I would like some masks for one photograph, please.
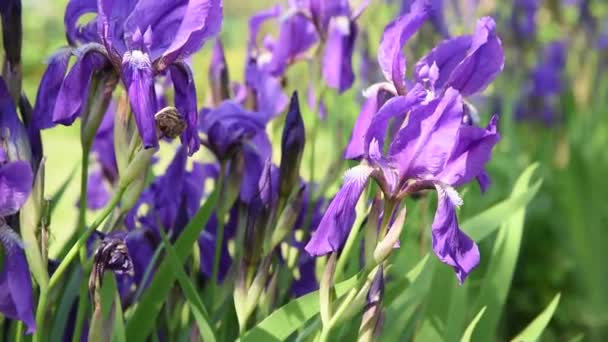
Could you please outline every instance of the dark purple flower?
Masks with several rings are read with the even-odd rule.
[[[536,36],[536,15],[539,8],[539,0],[516,0],[513,4],[510,20],[511,27],[517,42],[528,40],[533,40]]]
[[[3,81],[0,78],[0,253],[3,253],[3,263],[0,267],[0,313],[10,318],[23,321],[28,327],[27,332],[32,333],[37,329],[33,311],[32,285],[28,266],[20,238],[8,225],[4,217],[16,214],[27,200],[32,189],[33,179],[33,173],[29,156],[31,152],[29,146],[25,129],[19,120],[11,97]]]
[[[28,265],[23,248],[23,246],[18,236],[11,228],[7,226],[2,217],[0,217],[0,251],[3,255],[3,263],[0,269],[0,313],[11,319],[19,320],[25,323],[27,327],[26,333],[30,334],[36,331],[36,322],[34,316],[34,308],[32,284]],[[0,189],[4,189],[4,180],[0,177]]]
[[[281,196],[287,199],[299,181],[300,165],[304,149],[305,141],[305,129],[300,110],[297,92],[294,92],[286,118],[282,136],[281,147],[280,178],[280,187],[279,192]]]
[[[564,70],[566,62],[566,43],[558,40],[547,45],[544,50],[542,58],[529,75],[529,79],[522,92],[521,98],[515,109],[515,117],[519,120],[539,120],[545,124],[550,125],[554,124],[561,114],[560,105],[560,97],[564,87]]]
[[[387,127],[382,120],[370,124],[366,138],[373,137],[369,144],[364,143],[367,149],[366,157],[362,164],[348,171],[344,179],[344,184],[330,204],[317,230],[305,248],[311,255],[320,255],[339,250],[343,245],[355,219],[355,206],[371,178],[376,180],[388,201],[401,201],[404,197],[425,189],[437,189],[439,202],[432,228],[433,236],[433,249],[440,260],[454,268],[461,283],[480,260],[477,246],[459,228],[456,218],[456,209],[463,202],[454,188],[465,184],[478,177],[485,179],[484,166],[489,160],[493,146],[498,142],[499,136],[496,130],[497,116],[493,117],[486,129],[463,124],[463,101],[458,91],[450,87],[441,97],[421,104],[405,96],[395,97],[384,104],[376,116],[394,116],[400,113],[408,113],[407,122],[396,134],[386,153],[381,150],[383,138],[379,141],[377,131],[386,134]]]
[[[90,2],[72,0],[65,15],[69,42],[84,41],[88,43],[74,52],[77,60],[61,84],[56,101],[53,105],[52,123],[71,124],[80,113],[88,95],[92,77],[95,72],[115,72],[120,75],[127,90],[140,135],[146,148],[158,147],[158,139],[154,115],[158,112],[154,78],[160,74],[169,72],[175,89],[175,105],[189,125],[182,135],[182,141],[188,148],[188,153],[192,154],[198,149],[196,95],[191,70],[182,60],[196,52],[207,39],[219,33],[222,20],[222,0],[181,0],[171,3],[142,0],[138,1],[125,1],[101,0],[95,6]],[[98,13],[94,20],[83,27],[76,26],[79,17],[89,12]],[[51,66],[58,70],[50,76],[58,77],[65,68],[59,61]],[[57,81],[50,79],[42,85],[56,86]],[[39,114],[48,114],[48,102],[46,107],[42,105]],[[92,26],[97,26],[97,37],[91,34]],[[46,89],[39,92],[55,92]],[[49,120],[39,119],[45,123]]]

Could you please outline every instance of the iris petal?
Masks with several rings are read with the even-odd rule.
[[[188,154],[191,155],[198,151],[200,144],[200,140],[198,134],[198,119],[196,91],[192,72],[189,66],[182,62],[177,63],[173,63],[169,68],[175,92],[175,103],[176,107],[187,122],[187,127],[181,137],[182,143],[188,147]]]
[[[462,284],[469,274],[479,263],[480,257],[479,250],[475,242],[460,230],[457,219],[455,210],[458,203],[454,203],[449,194],[450,189],[444,189],[441,185],[437,185],[438,197],[438,205],[432,226],[432,241],[433,249],[440,261],[453,267],[460,283]]]
[[[355,220],[356,216],[356,212],[355,208],[359,199],[367,185],[373,168],[367,165],[362,164],[351,169],[346,172],[343,185],[329,205],[319,225],[305,248],[308,253],[314,256],[323,255],[332,252],[338,251],[344,244]]]
[[[128,94],[139,132],[142,138],[145,148],[154,148],[158,147],[158,140],[155,120],[154,117],[157,111],[157,100],[154,85],[154,78],[152,66],[148,55],[138,50],[129,52],[123,57],[122,72],[122,77],[127,89]]]

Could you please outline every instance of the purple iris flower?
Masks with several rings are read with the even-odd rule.
[[[424,103],[441,96],[448,88],[454,88],[464,96],[468,97],[483,91],[504,68],[504,54],[501,42],[496,33],[495,21],[491,18],[486,17],[479,19],[474,34],[455,37],[442,42],[416,63],[413,82],[405,78],[406,60],[402,53],[403,46],[429,18],[433,8],[428,1],[420,0],[412,3],[410,12],[396,19],[386,27],[378,52],[378,61],[386,81],[371,86],[365,93],[368,98],[357,121],[344,156],[349,159],[361,158],[365,154],[370,140],[375,137],[382,144],[384,131],[391,119],[395,119],[394,127],[399,127],[405,118],[405,112],[386,112],[381,116],[378,110],[391,96],[405,96],[412,105]],[[377,128],[368,131],[373,125]],[[365,141],[365,145],[360,144]]]
[[[7,223],[7,218],[17,213],[26,201],[32,189],[33,179],[33,173],[29,158],[30,152],[25,129],[18,117],[12,99],[4,81],[0,78],[0,251],[3,255],[3,262],[0,266],[0,312],[9,318],[23,321],[27,326],[27,333],[33,333],[36,329],[32,291],[32,285],[29,270],[22,243],[19,237]]]
[[[161,227],[169,233],[171,240],[175,240],[194,216],[199,208],[202,200],[206,195],[204,186],[208,179],[216,179],[219,175],[219,167],[215,164],[209,164],[193,163],[191,170],[187,170],[187,157],[186,150],[182,147],[177,151],[176,155],[163,175],[159,176],[142,194],[138,202],[125,218],[126,227],[130,230],[126,233],[125,240],[133,260],[136,283],[140,282],[154,252],[162,240],[159,231]],[[205,253],[213,253],[215,240],[214,236],[217,223],[217,219],[212,217],[199,238],[199,245],[205,245]],[[204,258],[201,266],[203,271],[212,268],[212,259]],[[232,236],[230,226],[230,221],[226,226],[226,236]],[[213,242],[213,248],[207,251],[207,241]],[[223,252],[223,256],[227,256],[227,244]]]
[[[438,194],[438,206],[432,227],[433,249],[440,260],[454,268],[460,282],[464,281],[468,274],[479,263],[479,252],[475,243],[460,230],[456,217],[456,209],[463,203],[455,188],[477,178],[484,180],[480,183],[484,189],[488,184],[483,166],[490,160],[492,148],[500,139],[496,129],[497,117],[493,117],[486,129],[463,124],[463,99],[457,90],[449,88],[441,98],[434,99],[425,104],[415,105],[405,96],[396,97],[390,100],[382,107],[377,115],[408,112],[407,124],[399,130],[385,154],[380,148],[382,144],[375,138],[369,143],[367,156],[362,164],[351,169],[345,174],[343,186],[333,199],[306,249],[311,255],[320,255],[340,250],[355,220],[355,206],[371,178],[377,181],[388,200],[398,202],[405,197],[421,190],[436,189]],[[373,124],[369,130],[377,129]]]
[[[538,0],[516,0],[513,5],[510,22],[514,35],[517,41],[534,39],[536,36],[536,15],[540,6]]]
[[[268,118],[264,113],[247,111],[241,105],[231,101],[225,101],[218,107],[214,109],[205,109],[201,110],[200,129],[206,136],[202,139],[202,143],[211,150],[220,162],[226,162],[239,163],[240,158],[246,166],[243,171],[243,182],[241,188],[241,199],[248,202],[255,194],[258,181],[263,169],[265,161],[271,156],[272,148],[265,130]]]
[[[349,145],[351,155],[363,159],[361,164],[346,172],[343,185],[332,201],[306,249],[311,255],[321,255],[340,250],[343,245],[355,220],[355,206],[371,178],[377,181],[388,202],[399,203],[407,196],[425,189],[436,189],[438,194],[438,206],[432,227],[433,249],[440,260],[454,268],[460,282],[464,281],[468,274],[479,263],[479,252],[475,243],[460,230],[456,217],[456,208],[463,203],[455,188],[477,179],[483,191],[489,184],[489,179],[484,170],[485,164],[489,161],[493,147],[498,141],[497,116],[492,117],[486,129],[463,123],[465,115],[463,97],[482,91],[503,68],[504,58],[501,43],[495,33],[495,22],[489,18],[481,18],[473,35],[453,38],[440,44],[417,63],[414,73],[415,82],[408,91],[405,76],[405,60],[401,52],[403,45],[429,17],[428,3],[417,1],[411,6],[411,12],[399,18],[387,26],[379,50],[379,63],[389,83],[385,88],[395,96],[384,103],[377,112],[370,110],[363,119],[359,118]],[[391,120],[398,123],[389,129]]]
[[[542,58],[529,75],[528,83],[524,88],[521,99],[516,107],[515,116],[517,120],[538,120],[547,125],[552,125],[558,120],[561,113],[559,99],[564,87],[564,70],[567,56],[566,49],[566,43],[562,41],[556,41],[548,44],[544,49]]]
[[[188,148],[188,153],[192,154],[198,149],[196,95],[191,69],[182,60],[199,50],[206,40],[219,33],[222,20],[222,0],[191,0],[159,1],[141,0],[115,1],[111,0],[89,1],[71,0],[66,13],[67,36],[70,42],[80,41],[88,43],[75,51],[76,61],[64,79],[60,80],[66,69],[68,56],[52,62],[42,83],[45,87],[38,92],[56,94],[52,99],[43,99],[37,116],[44,117],[44,113],[52,113],[52,119],[38,119],[42,122],[70,124],[78,117],[87,98],[93,74],[97,72],[115,72],[120,76],[127,90],[140,135],[146,148],[158,147],[158,138],[154,116],[158,110],[155,87],[155,76],[168,73],[173,81],[176,106],[189,126],[182,135],[182,141]],[[80,27],[76,26],[78,18],[86,13],[97,13],[95,20]],[[97,37],[91,31],[97,26]]]

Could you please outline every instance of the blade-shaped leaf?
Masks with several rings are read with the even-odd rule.
[[[144,293],[138,305],[127,323],[126,334],[128,341],[143,341],[149,336],[156,324],[156,319],[171,288],[175,280],[176,275],[172,265],[168,260],[163,260],[147,290]],[[207,199],[205,203],[196,214],[186,227],[175,243],[175,249],[180,262],[183,264],[192,251],[192,246],[197,240],[201,232],[204,228],[215,206],[217,198],[218,192],[216,189]]]
[[[486,309],[485,305],[474,318],[468,326],[465,331],[461,339],[461,342],[470,342],[471,340],[472,335],[475,329],[475,328],[482,317]]]
[[[167,252],[168,262],[172,264],[178,281],[191,308],[195,317],[203,341],[215,342],[216,340],[213,330],[209,322],[209,316],[200,297],[197,292],[196,288],[184,270],[182,265],[176,252],[162,229],[160,229],[163,240],[163,244]]]
[[[513,342],[522,342],[520,341],[530,342],[537,341],[549,323],[559,303],[561,294],[559,292],[552,300],[548,306],[521,332],[517,336],[512,339]]]
[[[521,208],[514,213],[502,224],[495,242],[487,272],[477,298],[476,310],[480,310],[484,306],[488,306],[484,315],[483,322],[475,331],[473,340],[485,341],[494,340],[497,327],[511,284],[519,252],[523,231],[526,208]],[[537,165],[536,164],[527,168],[518,179],[512,192],[512,198],[528,191],[530,182]],[[540,181],[535,184],[539,185]]]
[[[310,319],[319,313],[319,292],[316,291],[293,300],[274,312],[244,335],[240,340],[244,342],[253,341],[282,341],[289,337],[291,334],[300,328]],[[363,274],[358,272],[358,274],[340,283],[335,286],[336,297],[338,298],[345,294],[356,285],[358,280]]]

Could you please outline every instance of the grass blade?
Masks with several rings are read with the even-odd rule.
[[[537,341],[549,323],[559,303],[561,295],[559,292],[552,300],[548,306],[521,332],[517,336],[512,339],[512,342],[518,342],[522,341],[529,342]]]
[[[126,330],[127,341],[144,341],[149,336],[156,324],[156,319],[171,288],[176,279],[176,275],[171,263],[167,260],[163,260],[151,283],[148,288],[144,293],[138,305],[134,310],[133,314],[127,323]],[[209,197],[190,222],[179,237],[175,245],[175,249],[181,265],[192,252],[192,246],[197,240],[200,233],[204,228],[216,204],[218,193],[217,188]]]
[[[198,325],[203,341],[215,342],[216,340],[213,330],[209,322],[209,317],[202,301],[197,292],[196,288],[184,270],[182,265],[173,246],[171,244],[163,230],[161,229],[164,247],[167,249],[167,261],[172,264],[178,281],[192,310]]]

